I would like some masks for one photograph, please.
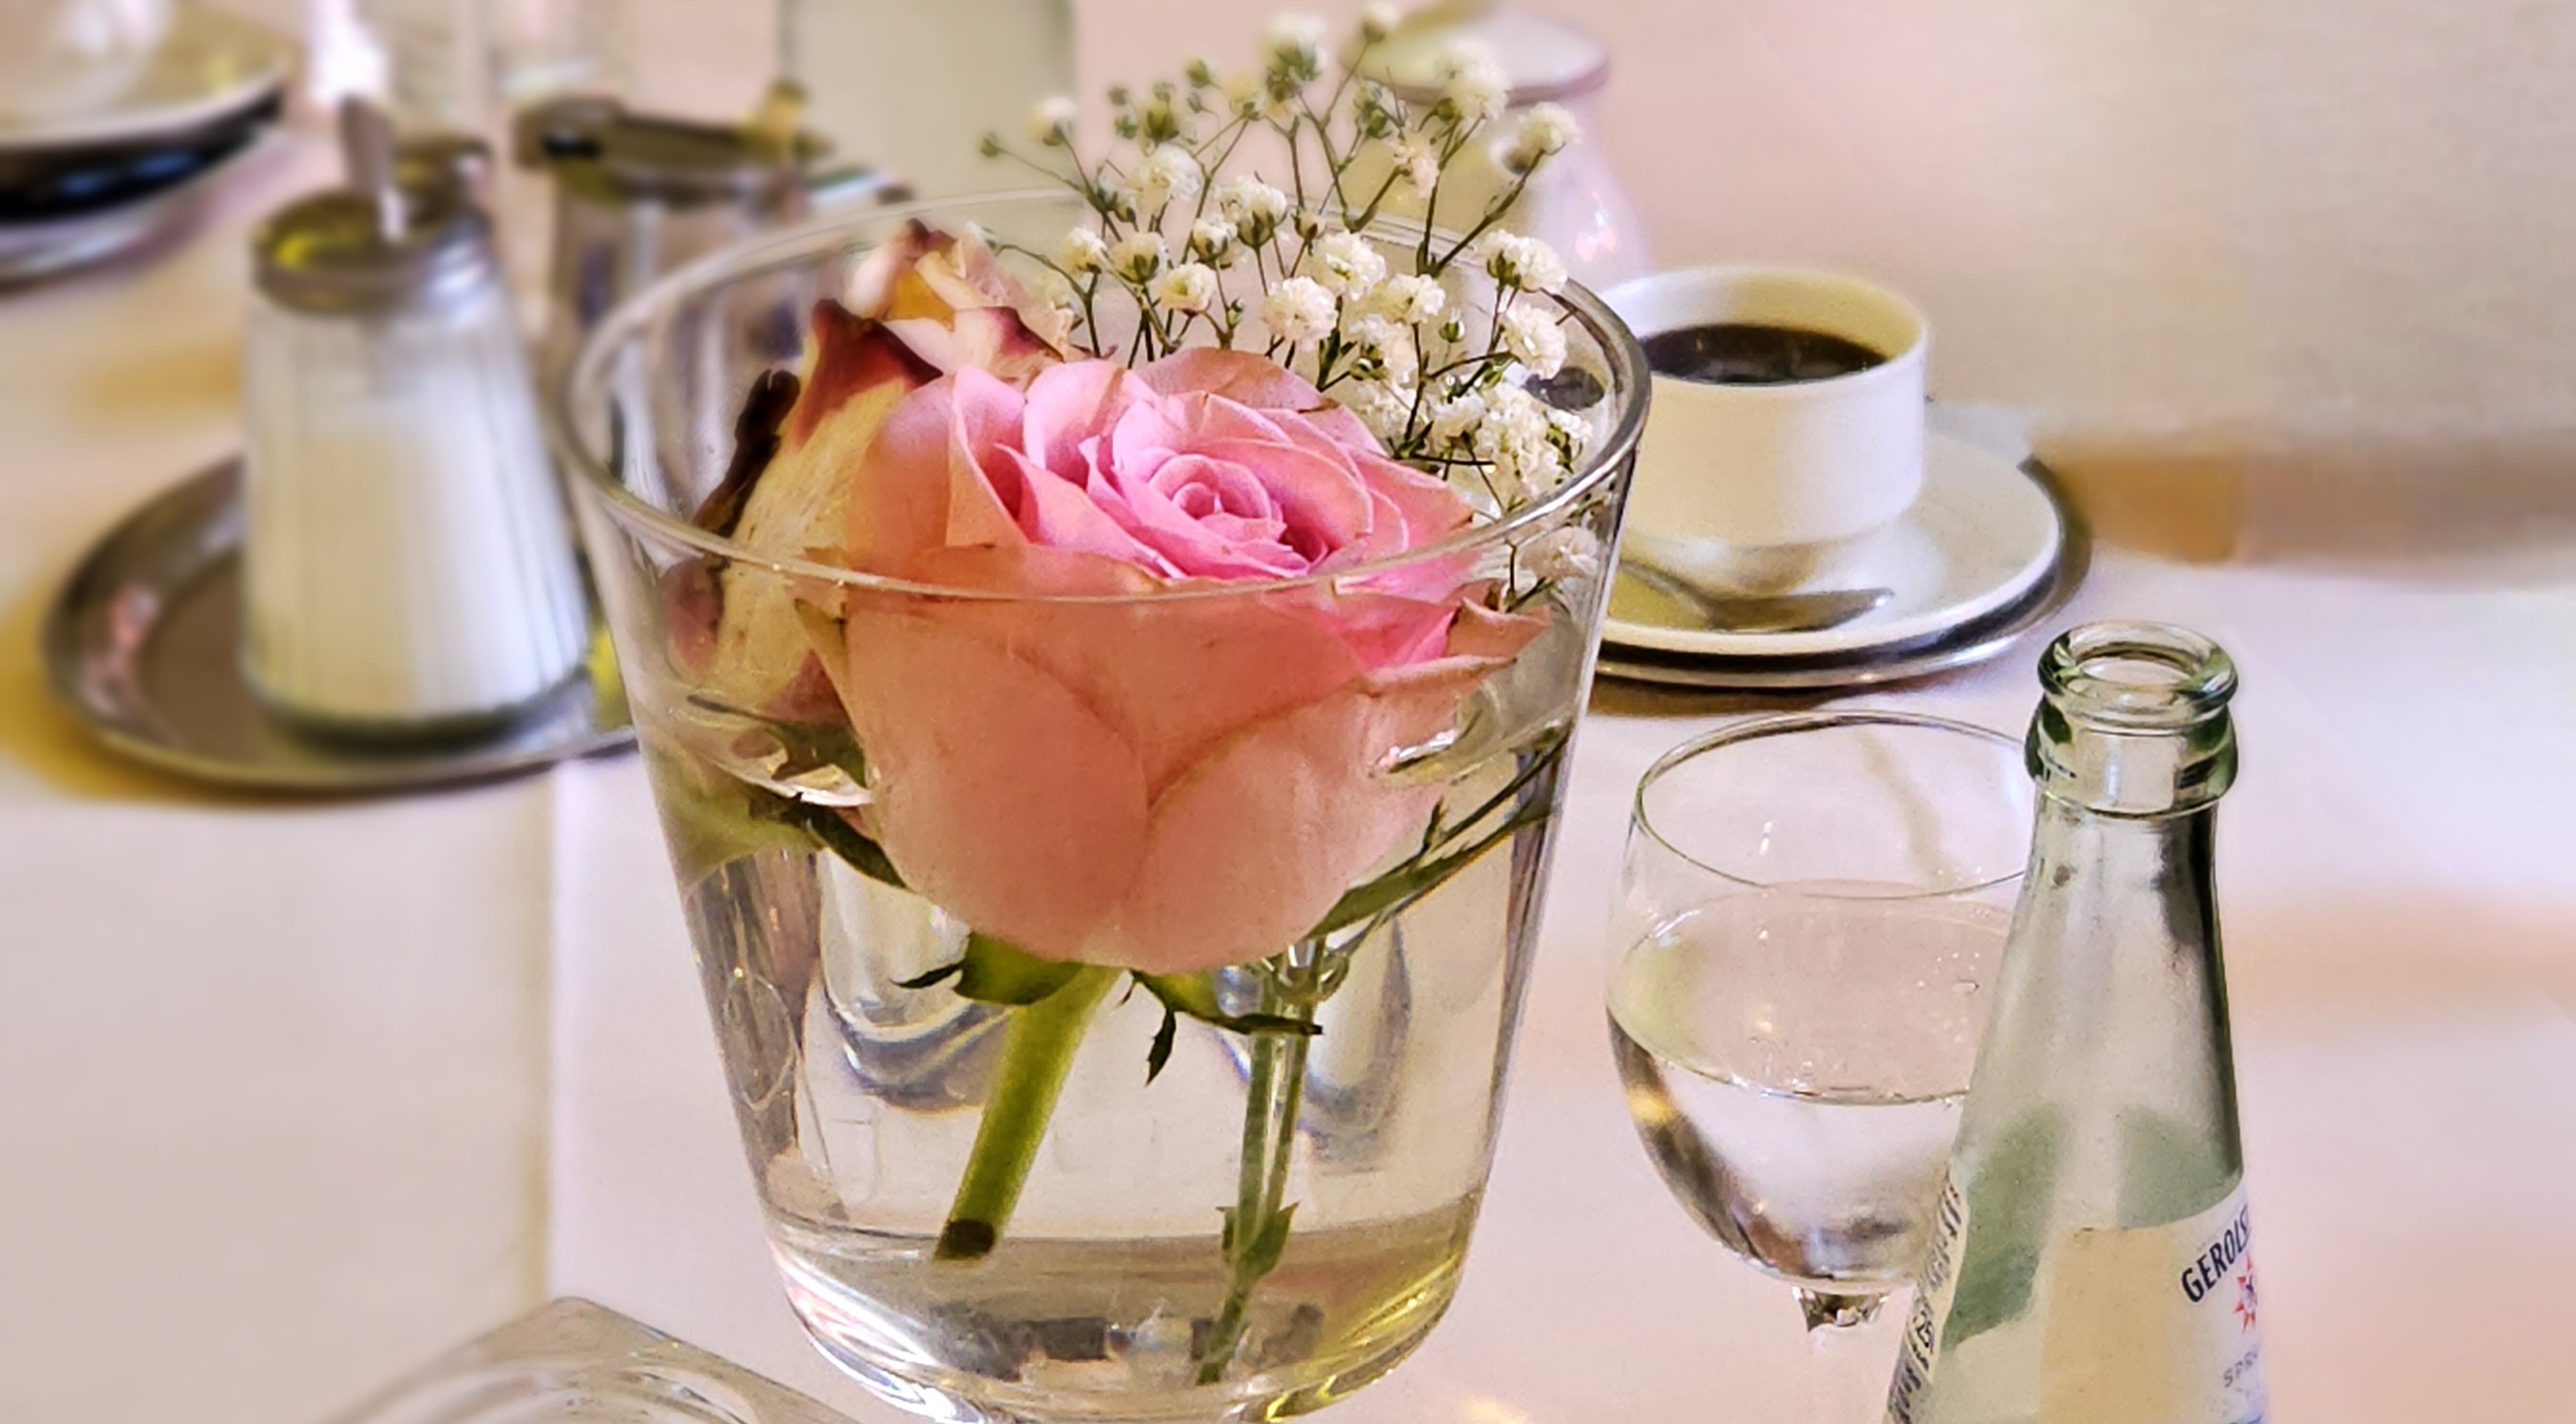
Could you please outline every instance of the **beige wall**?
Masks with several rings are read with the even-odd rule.
[[[1617,59],[1602,128],[1666,263],[1769,257],[1839,265],[1884,277],[1919,296],[1937,322],[1936,385],[1953,396],[2036,404],[2080,426],[2365,425],[2405,433],[2576,426],[2576,166],[2576,5],[2557,0],[1822,0],[1540,0],[1606,38]],[[1144,75],[1196,48],[1239,53],[1265,3],[1080,0],[1090,72]]]

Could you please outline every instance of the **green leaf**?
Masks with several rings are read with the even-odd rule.
[[[1175,1046],[1178,1016],[1167,1004],[1163,1010],[1160,1023],[1149,1048],[1146,1082],[1151,1085],[1167,1065]]]
[[[838,809],[756,790],[753,814],[805,832],[861,875],[900,890],[908,887],[881,847],[852,824]]]
[[[1134,979],[1164,1005],[1167,1015],[1186,1015],[1221,1029],[1242,1034],[1287,1033],[1318,1037],[1322,1028],[1306,1020],[1269,1013],[1227,1014],[1220,1006],[1214,972],[1204,971],[1188,975],[1152,975],[1135,972]]]

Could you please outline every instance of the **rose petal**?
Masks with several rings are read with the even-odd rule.
[[[1080,453],[1080,443],[1123,417],[1131,402],[1126,372],[1112,362],[1096,361],[1060,365],[1040,374],[1030,385],[1021,449],[1047,468],[1070,480],[1080,480],[1086,464]]]
[[[986,373],[969,366],[952,376],[952,414],[948,462],[949,498],[944,542],[952,546],[1016,542],[1022,535],[1012,512],[1024,494],[1016,446],[1025,406],[1019,391]]]
[[[819,424],[857,393],[892,384],[908,389],[927,384],[940,374],[883,326],[826,298],[812,307],[809,325],[814,350],[803,389],[783,425],[783,443],[789,447],[808,439]]]
[[[1039,545],[1101,556],[1158,572],[1177,575],[1180,571],[1137,537],[1089,494],[1017,451],[1012,451],[1025,492],[1019,527],[1030,541]]]
[[[1440,792],[1437,786],[1394,782],[1375,773],[1382,756],[1407,742],[1401,722],[1419,719],[1413,698],[1391,700],[1356,686],[1238,730],[1156,799],[1136,887],[1107,933],[1087,953],[1149,973],[1179,973],[1241,963],[1280,952],[1310,930],[1350,886],[1420,831]]]
[[[848,620],[846,686],[852,725],[870,762],[869,824],[907,884],[967,923],[1046,959],[1078,958],[1131,882],[1142,855],[1147,823],[1145,781],[1127,739],[1101,721],[1062,683],[1006,648],[932,618],[862,610]]]

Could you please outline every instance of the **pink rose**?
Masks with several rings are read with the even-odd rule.
[[[1447,485],[1386,458],[1362,425],[1274,363],[1248,354],[1197,349],[1131,372],[1099,360],[1048,367],[1022,391],[969,367],[907,394],[888,416],[849,486],[848,559],[860,570],[961,590],[955,598],[852,591],[845,601],[844,665],[829,668],[868,758],[875,799],[860,817],[909,884],[968,923],[1042,957],[1173,973],[1235,964],[1277,953],[1314,926],[1345,890],[1419,836],[1440,789],[1383,776],[1386,758],[1449,727],[1466,697],[1537,635],[1541,620],[1487,611],[1462,559],[1426,559],[1345,584],[1226,594],[1223,584],[1333,572],[1419,548],[1462,529],[1471,511]]]

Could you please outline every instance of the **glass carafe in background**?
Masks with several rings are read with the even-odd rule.
[[[883,169],[922,197],[950,196],[993,188],[998,169],[979,154],[979,139],[990,131],[1018,137],[1037,103],[1073,90],[1075,49],[1071,0],[779,0],[780,71],[804,88],[811,126],[831,142],[837,160]]]
[[[1897,1420],[2259,1420],[2266,1401],[2212,868],[2215,805],[2236,777],[2236,744],[2227,706],[2237,679],[2226,653],[2200,634],[2155,624],[2114,623],[2082,627],[2057,640],[2041,661],[2044,696],[2028,736],[2028,764],[2041,796],[2031,862],[1954,1153],[1938,1248],[1928,1260],[1888,1409]]]
[[[1599,96],[1610,75],[1609,52],[1598,40],[1564,20],[1490,0],[1444,0],[1410,11],[1388,39],[1370,50],[1365,74],[1383,81],[1410,104],[1436,100],[1449,53],[1461,42],[1480,46],[1494,57],[1509,88],[1509,108],[1445,171],[1435,226],[1462,228],[1515,181],[1495,156],[1531,107],[1549,102],[1569,110],[1581,129],[1579,140],[1541,166],[1501,224],[1509,230],[1544,240],[1554,247],[1573,278],[1598,291],[1654,270],[1642,222],[1613,168],[1600,123]],[[1371,145],[1358,159],[1357,182],[1372,182],[1387,171],[1388,158],[1383,145]],[[1388,210],[1419,218],[1427,206],[1398,182],[1390,192]]]

